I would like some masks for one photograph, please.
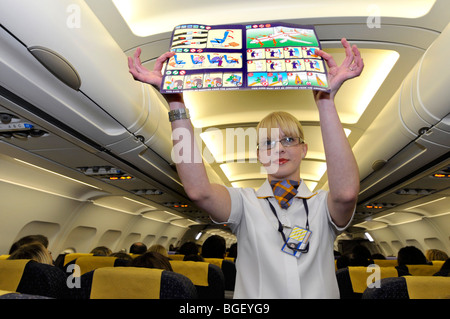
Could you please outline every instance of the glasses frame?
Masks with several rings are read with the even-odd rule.
[[[276,145],[278,141],[283,147],[290,147],[302,144],[305,142],[301,137],[292,137],[288,136],[277,140],[270,141],[270,149],[269,147],[265,148],[260,146],[260,142],[257,146],[258,151],[259,150],[266,151],[272,150]],[[298,139],[298,142],[295,144],[291,145],[287,145],[285,144],[287,139]],[[266,142],[266,144],[268,140],[269,141],[268,139]]]

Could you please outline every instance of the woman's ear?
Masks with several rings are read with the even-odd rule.
[[[308,145],[305,143],[304,143],[300,146],[302,146],[302,151],[303,149],[302,154],[302,158],[303,160],[306,156],[308,149]]]

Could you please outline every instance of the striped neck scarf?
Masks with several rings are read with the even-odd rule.
[[[289,180],[283,180],[281,181],[272,181],[271,184],[273,190],[274,196],[277,200],[281,208],[286,209],[291,205],[294,197],[298,193],[297,188],[299,185],[299,181]]]

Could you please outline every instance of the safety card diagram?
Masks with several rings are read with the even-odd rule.
[[[168,60],[163,69],[163,78],[161,88],[161,93],[172,93],[195,90],[278,89],[305,89],[328,90],[327,72],[323,59],[315,54],[315,50],[321,48],[320,43],[313,26],[302,26],[278,23],[266,24],[238,25],[205,25],[195,24],[179,25],[173,30],[170,50],[177,54]]]

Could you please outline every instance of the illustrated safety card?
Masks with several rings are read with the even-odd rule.
[[[163,78],[161,88],[161,93],[173,93],[192,90],[281,89],[305,89],[328,90],[327,72],[323,59],[315,54],[315,50],[321,48],[320,43],[313,26],[301,26],[279,23],[275,24],[233,25],[205,25],[193,24],[177,26],[173,31],[170,50],[177,54],[169,59],[163,70]]]

